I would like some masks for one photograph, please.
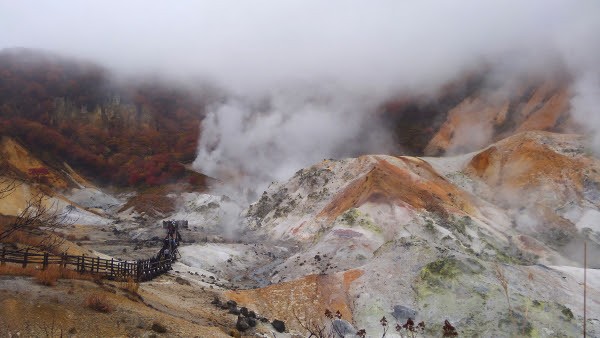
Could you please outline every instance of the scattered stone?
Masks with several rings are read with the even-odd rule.
[[[219,298],[215,296],[213,300],[212,302],[211,300],[211,304],[219,306],[221,305],[221,302]]]
[[[251,327],[255,327],[257,325],[257,321],[253,318],[251,318],[247,317],[247,321],[248,323]]]
[[[256,313],[253,311],[248,311],[247,317],[256,319],[257,317]]]
[[[226,302],[227,306],[231,308],[233,308],[237,307],[237,302],[233,301],[234,300],[230,300]]]
[[[349,336],[353,336],[355,335],[357,330],[348,322],[342,319],[337,319],[333,320],[332,325],[334,330],[338,335],[339,336],[344,337]]]
[[[245,307],[241,307],[240,310],[240,312],[243,316],[248,317],[249,317],[248,314],[248,309]]]
[[[233,308],[229,308],[229,313],[232,314],[236,315],[240,315],[240,310],[236,307],[231,307]]]
[[[392,312],[392,316],[399,322],[403,323],[407,321],[406,320],[410,318],[414,320],[416,318],[417,312],[414,310],[404,306],[400,305],[396,305],[395,307],[394,305],[394,311]]]
[[[281,333],[285,332],[285,324],[284,322],[280,320],[274,319],[271,324],[276,331]]]
[[[248,318],[240,316],[237,318],[236,329],[243,332],[250,328],[251,327],[248,321]]]

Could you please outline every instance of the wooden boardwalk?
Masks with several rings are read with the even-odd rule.
[[[139,282],[147,281],[167,272],[170,270],[175,258],[163,259],[152,258],[144,260],[128,261],[101,258],[82,255],[78,256],[64,254],[58,255],[54,255],[47,253],[31,252],[28,250],[9,250],[2,248],[0,252],[0,264],[3,265],[7,263],[21,264],[24,269],[29,265],[35,265],[44,270],[51,265],[56,265],[63,268],[72,269],[80,273],[91,273],[101,277],[113,280],[126,280],[131,278]]]

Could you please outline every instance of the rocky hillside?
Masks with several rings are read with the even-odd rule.
[[[185,178],[184,163],[190,163],[195,157],[200,124],[208,90],[198,90],[192,95],[189,91],[159,84],[160,81],[135,80],[117,82],[109,72],[99,66],[38,51],[19,49],[0,50],[0,135],[13,137],[45,162],[54,165],[62,165],[63,161],[100,184],[112,184],[122,186],[156,186]]]
[[[458,154],[476,150],[520,132],[532,130],[540,130],[556,132],[571,132],[578,129],[577,125],[572,119],[569,113],[571,93],[569,77],[559,72],[550,74],[545,78],[522,78],[509,83],[500,84],[490,83],[492,77],[484,71],[479,71],[451,83],[439,90],[434,96],[404,98],[390,101],[382,107],[382,117],[386,122],[391,121],[394,129],[397,143],[403,154],[435,156]]]
[[[273,240],[287,239],[296,243],[298,249],[271,269],[270,276],[272,285],[264,289],[228,293],[233,298],[294,322],[294,311],[317,317],[308,299],[316,299],[320,309],[340,310],[354,327],[376,333],[382,315],[402,321],[410,313],[429,324],[429,334],[440,331],[445,318],[451,319],[464,335],[504,336],[511,334],[529,336],[577,335],[581,332],[582,306],[582,261],[582,240],[587,240],[592,253],[600,252],[600,230],[594,222],[599,211],[598,196],[600,161],[591,155],[582,136],[525,131],[479,151],[457,157],[435,158],[372,156],[324,162],[299,171],[289,181],[272,185],[259,200],[247,209],[245,218],[249,228]],[[600,290],[597,270],[591,270],[590,275],[593,281],[588,290],[588,317],[597,318],[587,323],[597,334]],[[504,280],[508,286],[508,297],[502,287]],[[590,260],[593,267],[598,268],[597,262]]]

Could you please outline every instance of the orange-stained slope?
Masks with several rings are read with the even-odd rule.
[[[358,207],[368,201],[386,203],[392,203],[409,206],[416,209],[425,209],[432,212],[436,212],[443,216],[447,215],[449,211],[470,213],[475,211],[469,196],[435,172],[431,165],[421,159],[409,157],[399,157],[399,164],[394,164],[384,159],[379,158],[373,168],[365,175],[357,179],[336,195],[333,199],[317,216],[332,221],[347,210]]]
[[[354,281],[362,276],[364,272],[360,268],[330,275],[309,275],[293,281],[274,284],[263,288],[225,292],[224,296],[228,299],[234,300],[241,305],[257,311],[261,315],[271,319],[277,319],[285,321],[288,327],[299,327],[296,315],[305,324],[313,320],[322,320],[326,309],[334,312],[339,311],[345,320],[352,322],[351,302],[348,298],[348,291]]]

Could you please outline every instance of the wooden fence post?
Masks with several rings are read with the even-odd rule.
[[[48,268],[48,262],[49,254],[46,252],[45,251],[43,258],[43,265],[42,269],[44,270]]]
[[[28,250],[30,249],[26,249],[24,255],[24,259],[22,265],[23,268],[26,268],[28,261]]]
[[[141,274],[142,269],[142,265],[140,260],[137,260],[136,263],[136,273],[135,280],[138,281],[139,281]]]

